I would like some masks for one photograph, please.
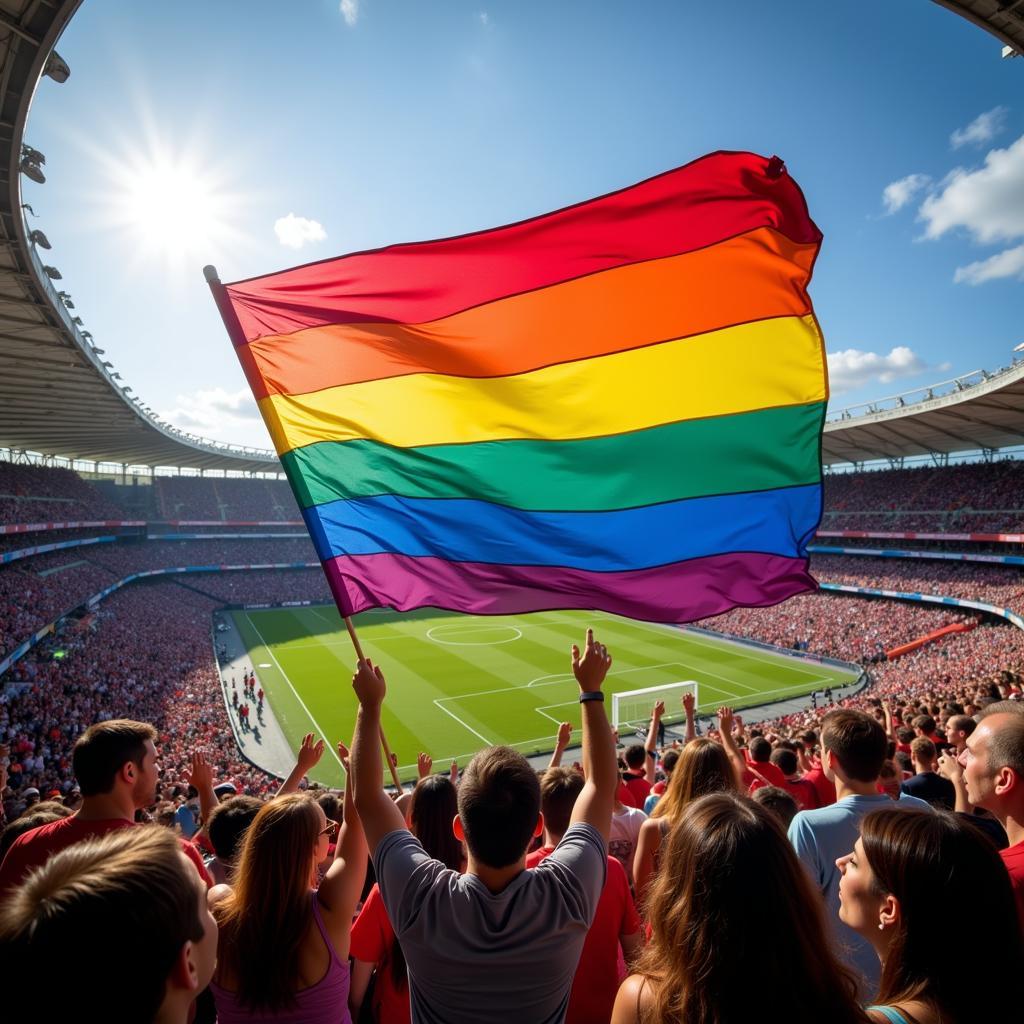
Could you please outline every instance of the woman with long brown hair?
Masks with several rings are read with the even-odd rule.
[[[867,1007],[871,1020],[896,1024],[960,1024],[1005,1020],[1010,992],[1024,974],[1024,947],[1008,874],[992,842],[965,817],[943,812],[931,813],[892,808],[871,812],[863,818],[854,851],[837,862],[841,872],[839,918],[873,944],[883,966],[877,1006]],[[965,971],[965,946],[961,936],[950,933],[950,912],[967,914],[969,927],[977,930],[985,976],[981,982]]]
[[[356,922],[352,926],[351,952],[354,959],[349,1004],[353,1016],[359,1015],[373,971],[377,972],[372,1002],[372,1020],[381,1024],[401,1024],[410,1020],[410,999],[405,958],[386,913],[378,886],[374,884]],[[456,838],[452,826],[458,812],[456,787],[447,775],[429,775],[418,782],[413,792],[409,813],[410,828],[429,856],[444,863],[446,867],[461,872],[465,870],[465,854],[462,842]]]
[[[297,793],[274,797],[261,808],[245,835],[232,887],[219,886],[210,892],[211,907],[220,927],[217,967],[212,986],[220,1024],[329,1024],[350,1024],[347,1003],[350,978],[348,961],[350,925],[365,879],[368,846],[346,782],[344,818],[328,868],[317,888],[318,866],[328,858],[330,840],[338,829],[312,797]],[[349,751],[341,744],[338,749],[343,761]]]
[[[780,1014],[788,1024],[866,1024],[866,1016],[857,1003],[855,978],[830,953],[822,902],[776,819],[767,809],[733,792],[705,796],[690,805],[672,830],[663,849],[662,865],[652,884],[646,904],[653,937],[638,961],[637,970],[619,989],[611,1024],[747,1024],[751,1015],[751,993],[780,992],[779,985],[789,980],[780,996]]]
[[[666,790],[653,809],[650,817],[641,825],[634,865],[633,878],[637,898],[641,900],[658,866],[659,853],[665,838],[691,803],[700,797],[714,792],[732,792],[736,790],[735,772],[723,747],[710,739],[694,738],[683,747],[672,773]]]

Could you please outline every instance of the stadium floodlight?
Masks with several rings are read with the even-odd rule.
[[[73,309],[75,308],[71,298],[70,294],[62,290],[57,293],[59,297],[68,309]]]
[[[1014,347],[1013,351],[1018,352],[1024,352],[1024,341],[1022,343]]]
[[[35,229],[29,235],[29,241],[41,248],[48,250],[50,250],[52,247],[48,239],[41,230]]]
[[[1002,49],[1002,58],[1007,59],[1022,56],[1021,52],[1009,45],[1005,45]]]
[[[101,355],[105,354],[105,350],[103,350],[99,348],[94,347],[92,351],[97,355]]]
[[[37,183],[44,184],[46,180],[42,167],[45,163],[45,156],[39,151],[27,145],[23,145],[19,167],[22,173]]]
[[[116,371],[111,374],[111,378],[115,380],[120,380],[122,379],[120,374]]]
[[[70,68],[66,61],[53,49],[48,56],[43,71],[43,75],[47,76],[59,84],[66,82],[70,75]]]
[[[72,317],[72,323],[78,326],[83,326],[84,324],[83,320],[78,316]]]
[[[62,280],[62,275],[57,268],[49,265],[44,265],[42,268],[43,272],[52,280]]]
[[[103,366],[111,369],[113,368],[113,364],[109,362],[103,361]]]

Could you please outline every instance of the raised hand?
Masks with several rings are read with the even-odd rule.
[[[459,771],[457,761],[453,759],[450,769],[450,780],[454,786],[458,781],[458,773]]]
[[[578,645],[572,644],[572,670],[582,692],[593,692],[599,690],[612,663],[612,659],[605,646],[595,641],[592,629],[588,628],[585,647],[582,657]]]
[[[571,723],[567,722],[563,722],[559,725],[556,742],[557,746],[563,749],[568,746],[571,739],[572,727]]]
[[[325,743],[323,739],[314,742],[314,733],[304,735],[297,757],[297,767],[306,775],[320,760],[325,748]]]
[[[652,710],[652,717],[656,720],[660,720],[665,711],[665,705],[664,701],[660,700],[655,703],[655,704]]]
[[[417,763],[418,777],[421,779],[428,777],[431,773],[433,761],[430,755],[420,751],[417,758]]]
[[[370,659],[358,661],[352,681],[353,688],[361,705],[369,707],[379,707],[383,702],[386,692],[386,681],[380,668],[373,665]]]
[[[338,755],[346,775],[349,771],[349,749],[347,745],[339,741],[337,748]]]
[[[955,784],[961,780],[963,776],[963,767],[955,756],[947,751],[944,751],[938,758],[938,773],[942,776]]]
[[[734,717],[733,712],[731,707],[721,707],[718,711],[719,724],[720,732],[725,736],[731,736],[733,731]]]
[[[185,780],[199,791],[208,786],[213,787],[213,776],[212,769],[203,752],[198,750],[192,753],[190,768],[185,771]]]
[[[695,706],[695,700],[693,692],[686,692],[681,699],[685,714],[690,718],[694,714]]]

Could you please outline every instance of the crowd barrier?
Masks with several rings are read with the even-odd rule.
[[[848,593],[873,597],[881,597],[912,602],[939,604],[984,612],[1005,619],[1019,628],[1024,629],[1024,618],[1008,608],[1002,608],[982,602],[939,595],[933,595],[822,582],[818,586],[824,591]]]
[[[103,536],[85,538],[36,546],[15,551],[0,552],[0,565],[12,562],[35,555],[43,554],[52,551],[89,545],[116,542],[119,538],[113,535]]]
[[[979,562],[1012,565],[1024,565],[1024,556],[980,554],[962,552],[946,552],[912,549],[891,549],[853,548],[811,544],[808,548],[809,552],[819,554],[835,554],[890,558],[939,560]]]
[[[53,522],[41,523],[7,524],[0,525],[0,535],[71,529],[94,528],[143,527],[147,525],[146,521],[134,520],[94,520],[88,521]]]
[[[859,539],[887,539],[908,540],[961,541],[985,543],[1024,543],[1024,534],[1016,533],[943,533],[921,532],[895,532],[848,530],[818,530],[816,536],[821,537],[829,537]]]

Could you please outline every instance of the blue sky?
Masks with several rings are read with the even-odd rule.
[[[46,155],[46,185],[24,181],[24,192],[54,248],[47,256],[106,358],[154,411],[184,429],[222,440],[270,446],[200,272],[211,261],[228,281],[367,247],[491,227],[615,189],[721,148],[782,155],[826,237],[811,290],[830,354],[834,409],[1010,361],[1012,347],[1024,340],[1019,313],[1024,265],[1024,59],[1002,60],[998,41],[927,0],[734,1],[727,5],[657,0],[636,3],[427,0],[326,0],[145,3],[87,0],[56,47],[73,69],[65,85],[42,80],[24,138]]]

